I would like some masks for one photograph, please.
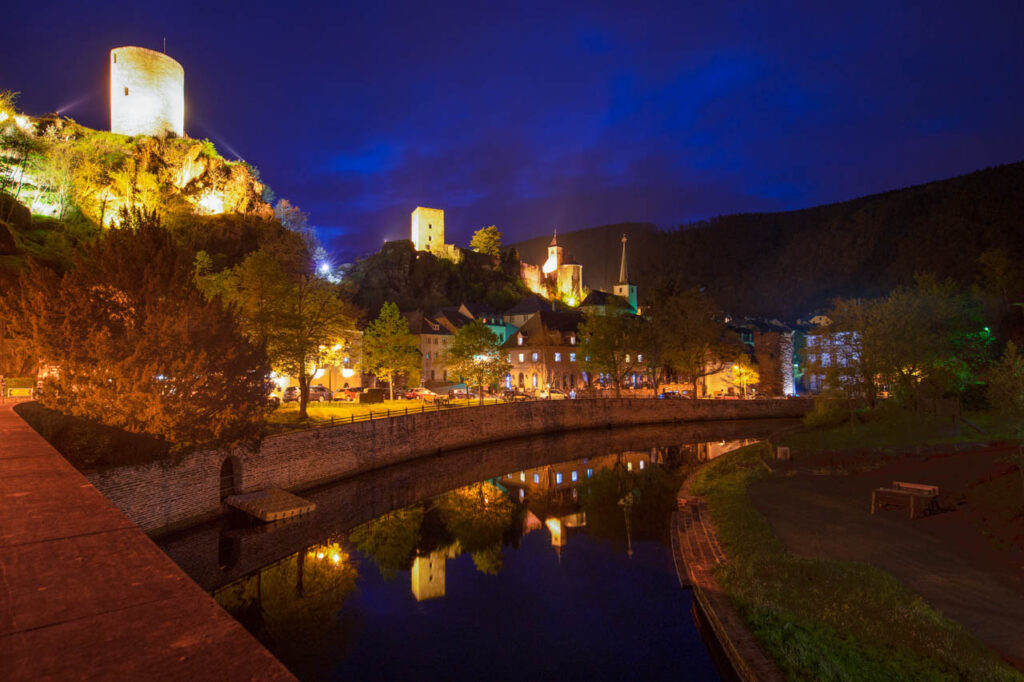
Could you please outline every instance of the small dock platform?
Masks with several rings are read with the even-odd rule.
[[[250,493],[229,496],[225,499],[225,503],[265,522],[276,521],[290,518],[311,512],[315,509],[316,504],[278,488],[269,488],[264,490]]]

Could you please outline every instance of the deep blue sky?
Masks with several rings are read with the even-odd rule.
[[[186,133],[213,139],[223,153],[254,163],[274,190],[308,211],[322,238],[344,260],[376,249],[384,239],[407,238],[410,211],[417,205],[445,208],[450,240],[466,245],[474,228],[496,223],[509,241],[616,221],[650,221],[664,227],[723,213],[797,208],[849,198],[1024,159],[1024,2],[758,2],[744,8],[728,2],[602,3],[316,3],[294,2],[199,3],[16,3],[3,9],[4,38],[0,43],[0,88],[20,91],[22,109],[38,114],[59,109],[88,126],[107,128],[107,54],[111,47],[134,44],[159,49],[166,35],[169,54],[186,68]]]

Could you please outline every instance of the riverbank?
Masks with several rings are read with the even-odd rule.
[[[779,486],[777,497],[789,496],[793,489],[788,478],[773,478],[763,461],[772,454],[768,445],[755,445],[735,451],[709,463],[693,478],[692,493],[704,497],[727,559],[713,574],[759,643],[789,679],[1021,679],[1020,675],[964,628],[934,608],[878,566],[821,556],[803,542],[800,555],[773,533],[773,527],[751,500],[749,488],[764,481]],[[805,508],[792,522],[821,537],[830,536],[836,544],[845,544],[858,531],[840,524],[832,527],[818,521],[815,508]],[[799,501],[789,505],[799,510]]]

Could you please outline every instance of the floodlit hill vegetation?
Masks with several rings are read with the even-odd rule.
[[[95,130],[58,116],[31,117],[16,111],[11,93],[0,93],[0,273],[19,270],[30,256],[63,270],[77,246],[115,224],[123,209],[146,208],[159,210],[163,225],[181,240],[204,250],[212,242],[213,251],[245,236],[245,223],[273,221],[272,193],[260,180],[256,170],[244,162],[230,162],[219,155],[210,141],[171,137],[126,136]]]
[[[877,297],[900,285],[912,284],[915,273],[925,272],[969,287],[982,277],[981,257],[995,250],[1002,251],[1011,263],[1024,257],[1024,162],[985,169],[957,177],[828,205],[787,212],[727,215],[662,233],[645,224],[611,225],[557,235],[560,243],[584,265],[585,283],[592,288],[608,287],[617,276],[621,233],[629,234],[630,277],[640,288],[641,299],[665,278],[682,289],[699,286],[732,315],[775,316],[791,320],[825,306],[833,297]],[[525,261],[540,262],[539,251],[551,237],[540,237],[517,245]]]

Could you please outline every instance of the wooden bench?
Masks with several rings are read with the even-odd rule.
[[[899,509],[908,508],[911,520],[927,513],[938,511],[939,487],[935,486],[894,481],[891,488],[877,488],[872,492],[871,505],[871,513],[874,514],[880,509],[890,508],[894,507]]]

